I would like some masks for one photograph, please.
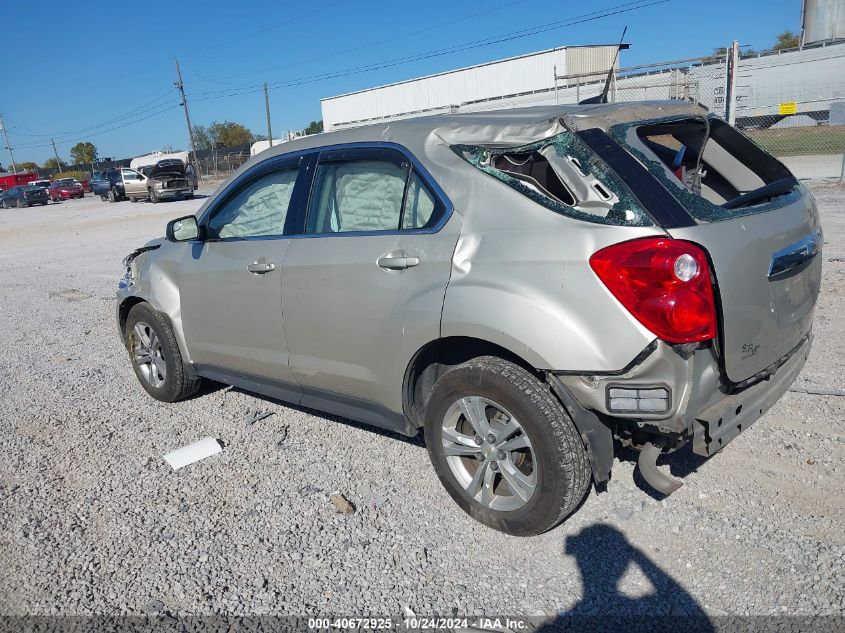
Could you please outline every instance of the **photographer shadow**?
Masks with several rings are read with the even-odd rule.
[[[675,580],[660,568],[642,551],[630,543],[620,531],[608,524],[596,524],[585,528],[581,532],[566,539],[565,553],[574,556],[582,579],[582,598],[570,610],[560,613],[556,619],[541,626],[537,631],[547,633],[554,631],[610,631],[623,630],[627,633],[637,633],[641,631],[691,631],[695,633],[709,633],[715,631],[713,624],[697,601]],[[623,593],[620,582],[631,566],[637,567],[653,587],[650,592],[640,597],[632,597]]]

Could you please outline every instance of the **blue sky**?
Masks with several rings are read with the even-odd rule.
[[[97,146],[99,155],[118,158],[138,155],[165,146],[187,148],[186,126],[173,84],[175,77],[174,56],[180,60],[194,124],[226,120],[242,122],[258,133],[265,133],[263,93],[248,91],[260,82],[282,83],[384,62],[509,33],[626,4],[626,0],[557,1],[551,0],[429,0],[423,3],[376,0],[248,1],[158,2],[100,4],[70,12],[65,3],[40,2],[35,16],[27,2],[7,3],[2,13],[6,72],[0,90],[0,106],[17,161],[32,160],[41,163],[52,154],[49,139],[54,135],[63,161],[77,140],[89,140]],[[755,48],[768,48],[783,29],[799,30],[800,0],[770,0],[766,2],[669,0],[659,4],[526,37],[379,69],[270,90],[273,131],[304,128],[311,120],[321,119],[319,100],[324,97],[468,65],[564,45],[616,42],[625,24],[631,49],[622,53],[622,66],[703,55],[736,39]],[[0,163],[9,166],[8,152],[2,150]]]

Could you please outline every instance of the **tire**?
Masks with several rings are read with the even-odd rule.
[[[154,189],[150,189],[149,192],[149,199],[152,204],[156,204],[159,202],[159,198],[157,194]]]
[[[127,316],[125,335],[126,345],[132,367],[141,385],[149,395],[158,400],[170,403],[188,398],[196,393],[202,382],[184,363],[176,339],[169,321],[165,315],[156,311],[148,303],[139,303],[132,308]],[[139,358],[151,358],[149,363],[140,363]],[[154,355],[158,360],[151,360]],[[163,375],[159,369],[164,368]]]
[[[194,194],[195,193],[191,192],[187,194],[186,193],[185,199],[192,199],[194,198]]]
[[[131,203],[135,203],[137,202],[137,198],[135,197],[130,197],[129,199]]]
[[[591,471],[584,445],[571,419],[545,383],[518,365],[493,356],[483,356],[471,360],[448,371],[436,382],[426,406],[424,432],[430,458],[438,478],[458,505],[472,517],[491,528],[516,536],[537,535],[552,529],[575,510],[587,494],[591,479]],[[481,399],[468,401],[478,403],[493,432],[502,435],[498,445],[476,435],[473,443],[483,442],[479,447],[463,440],[470,439],[475,427],[461,411],[459,403],[463,398]],[[482,502],[486,492],[483,485],[474,497],[467,490],[466,480],[476,477],[485,462],[484,479],[493,471],[487,504]],[[522,481],[533,480],[534,486],[530,493],[523,489],[524,500],[516,494],[516,489],[505,481],[505,475],[513,472],[517,467]],[[463,433],[461,442],[448,442],[451,455],[447,458],[443,434],[448,420],[458,420],[450,433]],[[514,440],[526,441],[531,445],[501,453],[496,447],[506,448]],[[475,456],[455,455],[454,450],[479,451]],[[519,430],[507,432],[510,421],[518,422]],[[481,450],[489,453],[486,461]],[[466,475],[462,483],[458,475]]]
[[[16,198],[16,204],[18,208],[26,208],[30,205],[22,200],[18,198],[17,200]]]
[[[5,198],[4,200],[0,200],[0,209],[7,209],[8,207],[6,203]]]
[[[108,196],[103,194],[101,194],[100,197],[101,201],[108,202],[109,200]]]
[[[108,201],[113,203],[120,201],[121,197],[117,189],[113,187],[109,190],[108,195]]]

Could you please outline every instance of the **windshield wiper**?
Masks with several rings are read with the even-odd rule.
[[[798,183],[795,178],[785,178],[773,182],[755,190],[748,192],[728,201],[722,205],[722,208],[729,209],[733,209],[750,205],[758,201],[771,198],[791,192]]]

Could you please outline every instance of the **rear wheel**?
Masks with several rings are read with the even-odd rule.
[[[148,303],[139,303],[130,310],[126,324],[126,344],[134,371],[143,388],[155,399],[166,402],[174,402],[190,397],[199,389],[201,381],[184,363],[173,331],[168,319],[162,314],[156,311]]]
[[[425,441],[435,471],[452,498],[472,517],[493,528],[517,536],[537,535],[554,527],[575,510],[588,491],[591,474],[584,446],[571,420],[546,384],[521,367],[499,358],[488,356],[471,360],[450,370],[437,381],[427,402],[425,422]]]
[[[16,204],[18,208],[26,208],[30,205],[21,199],[17,198],[19,199],[16,199]]]
[[[129,199],[131,203],[135,203],[137,202],[137,198],[133,196],[134,197],[130,197]]]

